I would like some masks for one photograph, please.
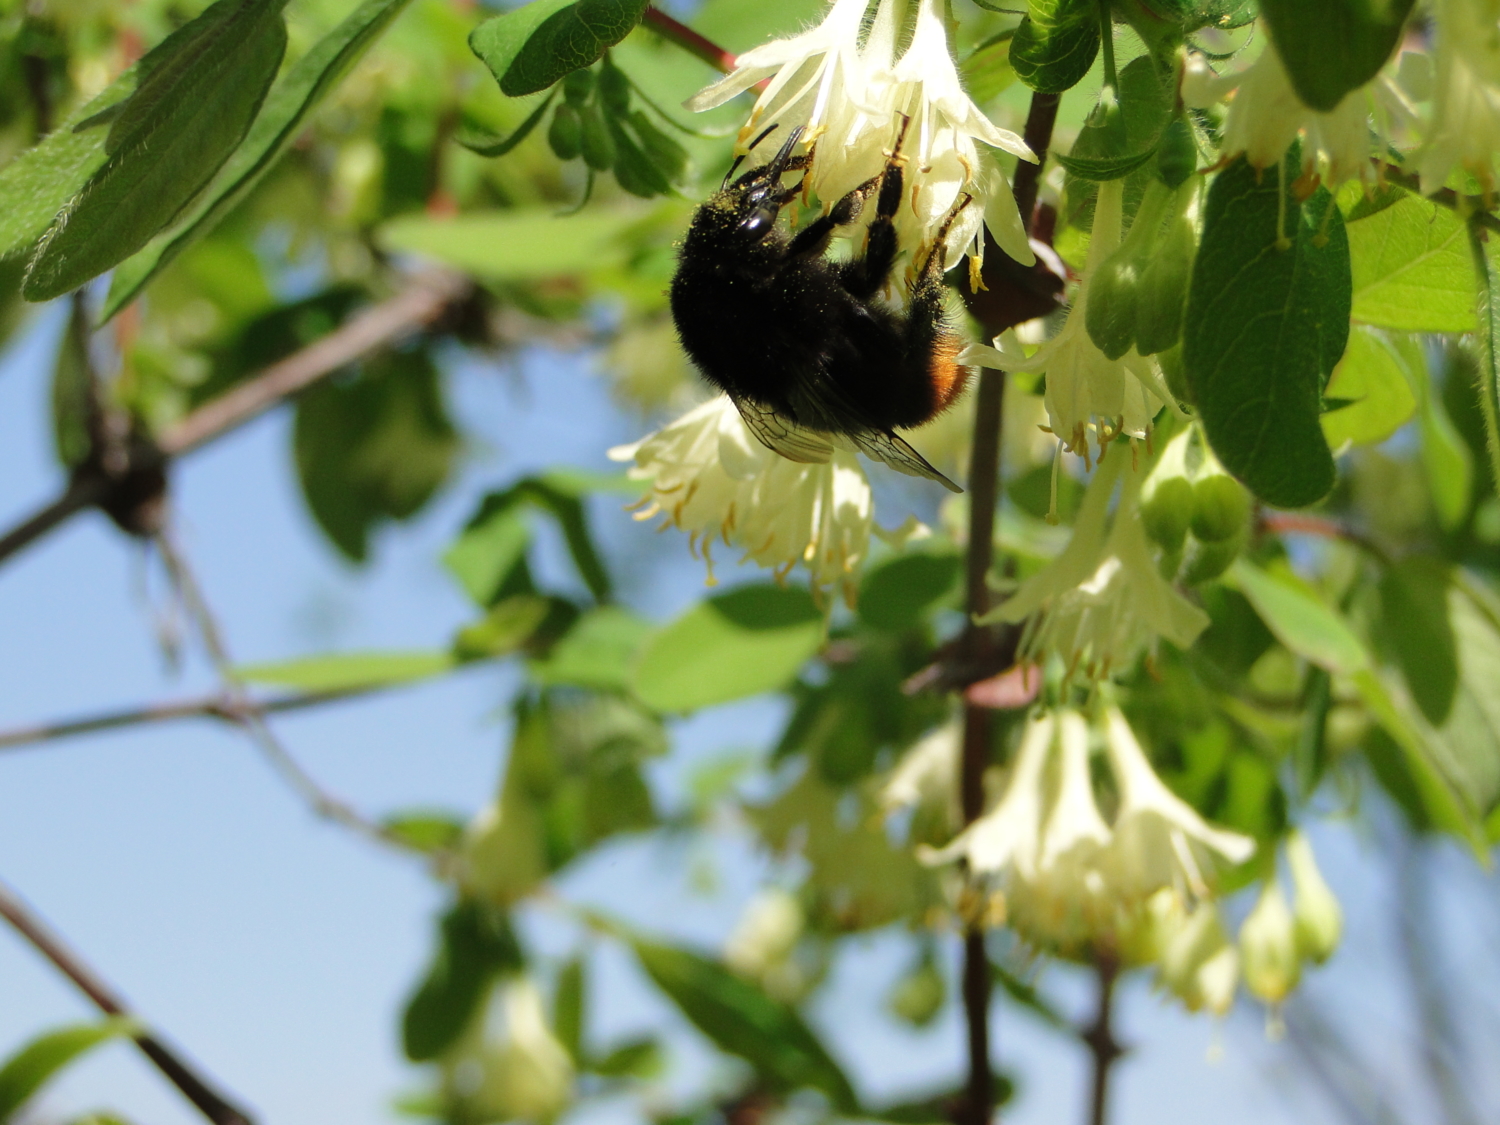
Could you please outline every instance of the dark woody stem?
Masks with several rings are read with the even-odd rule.
[[[994,559],[994,526],[999,494],[1005,372],[984,368],[979,375],[968,489],[969,519],[966,571],[966,609],[970,618],[961,642],[966,659],[981,667],[995,646],[994,632],[974,621],[990,609],[988,578]],[[957,1125],[988,1125],[993,1112],[994,1090],[989,1023],[991,977],[982,921],[974,920],[966,933],[962,993],[967,1029],[969,1072],[963,1103],[955,1115]],[[961,776],[961,801],[965,824],[974,822],[984,811],[983,773],[990,760],[991,710],[971,704],[965,706]],[[1041,166],[1049,146],[1059,100],[1056,95],[1038,93],[1033,96],[1023,139],[1038,156],[1038,163],[1019,162],[1012,189],[1024,224],[1029,228],[1037,196]]]
[[[1109,1079],[1113,1063],[1125,1052],[1113,1035],[1113,1006],[1115,985],[1118,979],[1119,962],[1111,952],[1096,953],[1095,964],[1098,986],[1096,1014],[1094,1022],[1081,1032],[1081,1038],[1090,1049],[1093,1059],[1093,1068],[1089,1123],[1093,1125],[1106,1125],[1107,1117]]]

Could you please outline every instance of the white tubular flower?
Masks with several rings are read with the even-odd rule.
[[[547,1025],[541,995],[532,979],[523,977],[504,984],[500,1004],[505,1028],[499,1042],[484,1039],[482,1024],[445,1062],[445,1088],[449,1097],[458,1103],[460,1118],[484,1121],[550,1122],[566,1108],[571,1100],[574,1069],[572,1059]]]
[[[1110,360],[1092,341],[1085,324],[1091,277],[1120,243],[1123,202],[1123,179],[1099,184],[1094,223],[1083,277],[1064,324],[1057,335],[1028,357],[1012,330],[995,339],[996,347],[970,346],[960,358],[960,362],[977,363],[1009,371],[1046,373],[1045,401],[1051,429],[1067,450],[1089,459],[1089,433],[1093,432],[1101,457],[1105,447],[1118,436],[1144,437],[1161,406],[1173,400],[1153,362],[1132,349],[1118,360]]]
[[[1192,1011],[1206,1008],[1220,1016],[1224,1016],[1232,1005],[1239,976],[1240,962],[1238,950],[1229,939],[1218,906],[1212,903],[1201,903],[1183,919],[1167,939],[1159,961],[1158,980]]]
[[[1044,819],[1043,776],[1051,750],[1057,723],[1049,713],[1039,713],[1028,720],[1005,790],[995,808],[972,823],[945,848],[918,850],[925,862],[936,864],[963,858],[976,875],[1030,879],[1036,875],[1040,846],[1040,835]]]
[[[1016,207],[1002,178],[992,175],[976,149],[978,141],[1034,162],[1035,156],[1018,136],[991,123],[964,93],[935,0],[920,0],[912,42],[899,59],[896,54],[897,6],[892,0],[880,0],[864,47],[858,43],[867,0],[836,0],[820,25],[800,35],[764,44],[737,57],[735,70],[686,102],[695,111],[712,108],[770,77],[738,139],[737,152],[768,161],[780,143],[771,139],[750,153],[748,146],[774,126],[773,139],[802,126],[804,144],[816,144],[807,183],[825,208],[883,170],[898,133],[902,113],[912,119],[906,143],[905,186],[910,205],[897,214],[899,242],[921,261],[963,191],[974,197],[947,234],[948,261],[954,261],[970,243],[982,248],[981,227],[987,216],[998,243],[1012,256],[1028,264],[1033,260]]]
[[[1071,674],[1081,669],[1090,679],[1103,679],[1126,666],[1159,637],[1187,649],[1210,621],[1205,613],[1182,596],[1159,574],[1138,509],[1139,476],[1127,468],[1123,451],[1117,451],[1098,467],[1075,520],[1072,537],[1061,555],[1028,580],[981,623],[1029,621],[1021,645],[1022,659],[1039,664],[1056,655]],[[1106,534],[1109,504],[1117,480],[1123,473],[1125,478],[1117,510]]]
[[[628,475],[651,482],[651,491],[635,518],[642,520],[664,514],[665,523],[689,532],[694,550],[701,548],[713,584],[711,543],[716,537],[782,578],[799,562],[804,564],[818,590],[838,585],[848,593],[867,550],[872,526],[872,498],[865,474],[852,453],[830,450],[830,460],[823,464],[795,463],[765,448],[748,430],[728,396],[718,396],[637,443],[608,451],[614,461],[635,461]]]
[[[1113,879],[1123,895],[1141,900],[1163,887],[1189,892],[1197,899],[1209,895],[1215,854],[1232,863],[1244,862],[1254,852],[1254,840],[1240,834],[1211,826],[1191,807],[1171,792],[1154,772],[1122,713],[1111,705],[1105,715],[1106,751],[1120,796],[1110,857]]]
[[[928,734],[906,751],[880,789],[878,801],[884,812],[891,813],[901,809],[924,805],[943,809],[953,814],[958,814],[959,773],[962,735],[957,723],[950,723]]]
[[[805,920],[801,907],[791,894],[781,888],[772,888],[758,894],[746,907],[724,948],[725,961],[735,972],[759,980],[788,959],[803,931]]]
[[[1294,831],[1287,839],[1286,854],[1295,893],[1294,918],[1298,947],[1301,954],[1315,963],[1324,963],[1337,947],[1341,938],[1343,917],[1340,905],[1318,868],[1310,842],[1302,831]]]
[[[1462,0],[1441,0],[1437,6],[1438,25],[1432,111],[1426,139],[1417,161],[1423,194],[1439,190],[1455,167],[1464,167],[1476,177],[1487,192],[1494,186],[1494,155],[1500,148],[1500,21],[1493,5]]]
[[[1300,978],[1301,968],[1295,922],[1277,878],[1273,877],[1265,883],[1256,905],[1240,927],[1239,940],[1246,987],[1254,995],[1272,1005],[1280,1004],[1296,986]]]

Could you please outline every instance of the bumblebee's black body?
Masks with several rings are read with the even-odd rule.
[[[906,473],[930,477],[958,490],[891,430],[923,424],[949,405],[963,388],[964,372],[954,364],[959,345],[943,318],[942,242],[919,271],[906,310],[900,313],[877,301],[899,254],[892,219],[904,196],[900,156],[893,156],[883,173],[837,202],[831,211],[792,236],[777,227],[777,214],[801,189],[781,185],[783,172],[805,168],[809,157],[791,157],[795,132],[771,162],[749,172],[701,205],[689,229],[671,289],[671,307],[683,345],[706,379],[730,395],[755,434],[770,448],[796,461],[826,461],[831,453],[830,435],[840,435],[868,454]],[[855,220],[870,194],[877,200],[864,255],[841,264],[823,257],[833,232]]]

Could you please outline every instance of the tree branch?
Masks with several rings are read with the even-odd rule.
[[[106,1015],[140,1020],[130,1012],[123,1001],[61,938],[32,913],[12,890],[0,882],[0,915],[26,940],[66,976]],[[152,1034],[143,1031],[133,1037],[136,1044],[151,1061],[207,1119],[217,1125],[251,1125],[252,1119],[217,1092],[188,1064]]]
[[[145,476],[159,475],[168,460],[192,451],[234,429],[368,353],[432,323],[468,292],[471,283],[461,275],[445,270],[430,270],[417,275],[405,290],[359,314],[333,332],[210,401],[168,429],[154,445],[134,449],[127,465],[111,468],[92,463],[75,474],[64,493],[0,537],[0,562],[5,560],[82,510],[94,506],[108,507],[111,499]]]
[[[235,724],[243,724],[245,712],[228,692],[220,692],[212,695],[107,712],[78,718],[14,728],[0,732],[0,751],[29,748],[34,745],[107,730],[191,718],[211,718]],[[263,715],[296,711],[342,700],[346,700],[406,684],[384,684],[333,691],[311,692],[255,701],[253,707]]]
[[[1080,1038],[1090,1049],[1093,1058],[1092,1091],[1090,1106],[1090,1125],[1106,1125],[1109,1081],[1112,1065],[1125,1052],[1114,1036],[1112,1024],[1114,991],[1119,971],[1119,962],[1112,953],[1096,953],[1095,962],[1098,983],[1097,1006],[1094,1022],[1080,1033]]]
[[[727,73],[733,70],[736,56],[652,5],[645,9],[642,22],[664,38],[676,44],[720,71]]]

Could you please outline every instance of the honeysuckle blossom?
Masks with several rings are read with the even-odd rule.
[[[958,794],[962,735],[957,723],[949,723],[929,733],[905,752],[880,789],[878,800],[882,809],[889,812],[921,805],[945,810],[956,824],[959,812]]]
[[[498,1041],[487,1039],[483,1020],[444,1063],[444,1093],[461,1107],[459,1118],[477,1120],[547,1122],[556,1117],[569,1103],[574,1073],[572,1059],[548,1026],[540,992],[530,977],[521,977],[503,984],[500,1005],[504,1028]]]
[[[1125,896],[1145,896],[1164,886],[1188,892],[1197,899],[1207,896],[1216,856],[1231,863],[1241,863],[1252,855],[1255,845],[1249,837],[1209,825],[1194,809],[1171,792],[1154,772],[1123,714],[1111,705],[1105,712],[1105,749],[1120,797],[1114,825],[1114,841],[1110,852],[1111,878]]]
[[[973,198],[951,226],[946,240],[950,263],[972,244],[975,254],[982,248],[981,225],[987,219],[998,243],[1012,256],[1028,264],[1033,260],[1016,206],[1003,177],[996,176],[977,148],[979,142],[1031,161],[1036,158],[1018,135],[993,125],[965,94],[949,48],[946,31],[936,0],[920,0],[911,42],[897,57],[897,5],[891,0],[879,2],[865,43],[859,41],[867,0],[835,0],[821,24],[799,35],[761,45],[737,57],[735,70],[688,101],[690,110],[709,110],[766,78],[770,79],[738,137],[737,151],[753,160],[768,160],[778,146],[774,142],[747,148],[769,129],[782,138],[799,125],[814,154],[806,183],[825,208],[881,172],[895,143],[903,113],[912,120],[904,148],[906,201],[897,218],[901,245],[922,261],[963,191]]]
[[[971,345],[959,360],[1009,371],[1046,373],[1045,401],[1050,428],[1068,451],[1089,458],[1089,434],[1093,431],[1100,454],[1118,436],[1144,437],[1161,406],[1173,401],[1153,361],[1139,355],[1133,348],[1118,360],[1110,360],[1092,340],[1085,326],[1091,276],[1120,244],[1123,202],[1123,180],[1099,184],[1094,222],[1083,277],[1059,334],[1028,356],[1012,330],[993,341],[997,346]]]
[[[1441,0],[1437,5],[1437,40],[1434,54],[1431,117],[1417,163],[1423,193],[1439,191],[1455,167],[1463,167],[1474,175],[1487,192],[1494,186],[1494,156],[1500,149],[1500,22],[1492,5],[1461,0]]]
[[[1159,900],[1173,915],[1166,930],[1158,959],[1158,981],[1181,1000],[1188,1009],[1194,1011],[1205,1008],[1220,1016],[1226,1014],[1233,1002],[1240,971],[1239,952],[1227,933],[1217,903],[1201,902],[1189,912],[1183,910],[1177,896],[1162,894]]]
[[[818,589],[842,585],[847,595],[867,550],[872,526],[872,498],[867,478],[852,453],[836,449],[825,464],[805,464],[791,461],[767,449],[749,432],[728,396],[718,396],[638,442],[609,450],[612,460],[635,462],[629,471],[631,478],[650,481],[650,491],[634,518],[642,521],[663,514],[665,523],[689,532],[694,549],[701,549],[713,583],[711,545],[715,539],[743,551],[745,557],[784,576],[798,563],[804,564]]]
[[[1185,104],[1202,109],[1235,91],[1226,115],[1220,158],[1226,164],[1243,153],[1253,167],[1265,168],[1278,164],[1299,134],[1303,136],[1302,166],[1305,179],[1317,173],[1330,188],[1350,179],[1373,180],[1374,172],[1370,159],[1374,152],[1369,119],[1375,88],[1384,89],[1383,79],[1347,94],[1331,112],[1320,112],[1305,105],[1297,94],[1274,43],[1267,46],[1247,69],[1227,75],[1215,75],[1204,56],[1193,53],[1184,66],[1182,93]]]
[[[1301,959],[1297,942],[1295,921],[1276,876],[1263,885],[1260,897],[1240,928],[1239,941],[1245,985],[1252,994],[1272,1005],[1278,1004],[1290,994],[1300,979]]]
[[[1182,596],[1159,572],[1139,513],[1140,474],[1131,469],[1122,449],[1100,463],[1082,501],[1069,542],[1060,555],[1030,579],[982,621],[1019,623],[1028,619],[1020,650],[1023,660],[1040,664],[1057,656],[1071,673],[1080,670],[1090,678],[1101,679],[1126,666],[1160,636],[1183,648],[1189,647],[1210,621],[1205,613]],[[1119,503],[1111,522],[1109,515],[1110,501],[1120,477],[1124,477]]]
[[[1075,710],[1041,713],[1030,718],[998,803],[943,848],[920,852],[929,863],[965,859],[971,874],[991,887],[1003,903],[1005,921],[1030,942],[1068,955],[1106,947],[1132,965],[1165,958],[1190,920],[1210,902],[1218,856],[1235,863],[1248,857],[1255,845],[1248,838],[1208,825],[1155,776],[1118,709],[1106,709],[1102,732],[1109,771],[1119,798],[1112,825],[1106,821],[1096,800],[1090,763],[1092,734],[1087,720]],[[1179,975],[1190,980],[1213,950],[1187,965],[1178,949]],[[1220,991],[1226,967],[1220,962],[1200,987]]]
[[[1342,908],[1318,868],[1310,842],[1301,831],[1294,831],[1287,839],[1285,851],[1294,889],[1294,918],[1299,949],[1303,956],[1319,964],[1327,960],[1339,944],[1342,933]]]

